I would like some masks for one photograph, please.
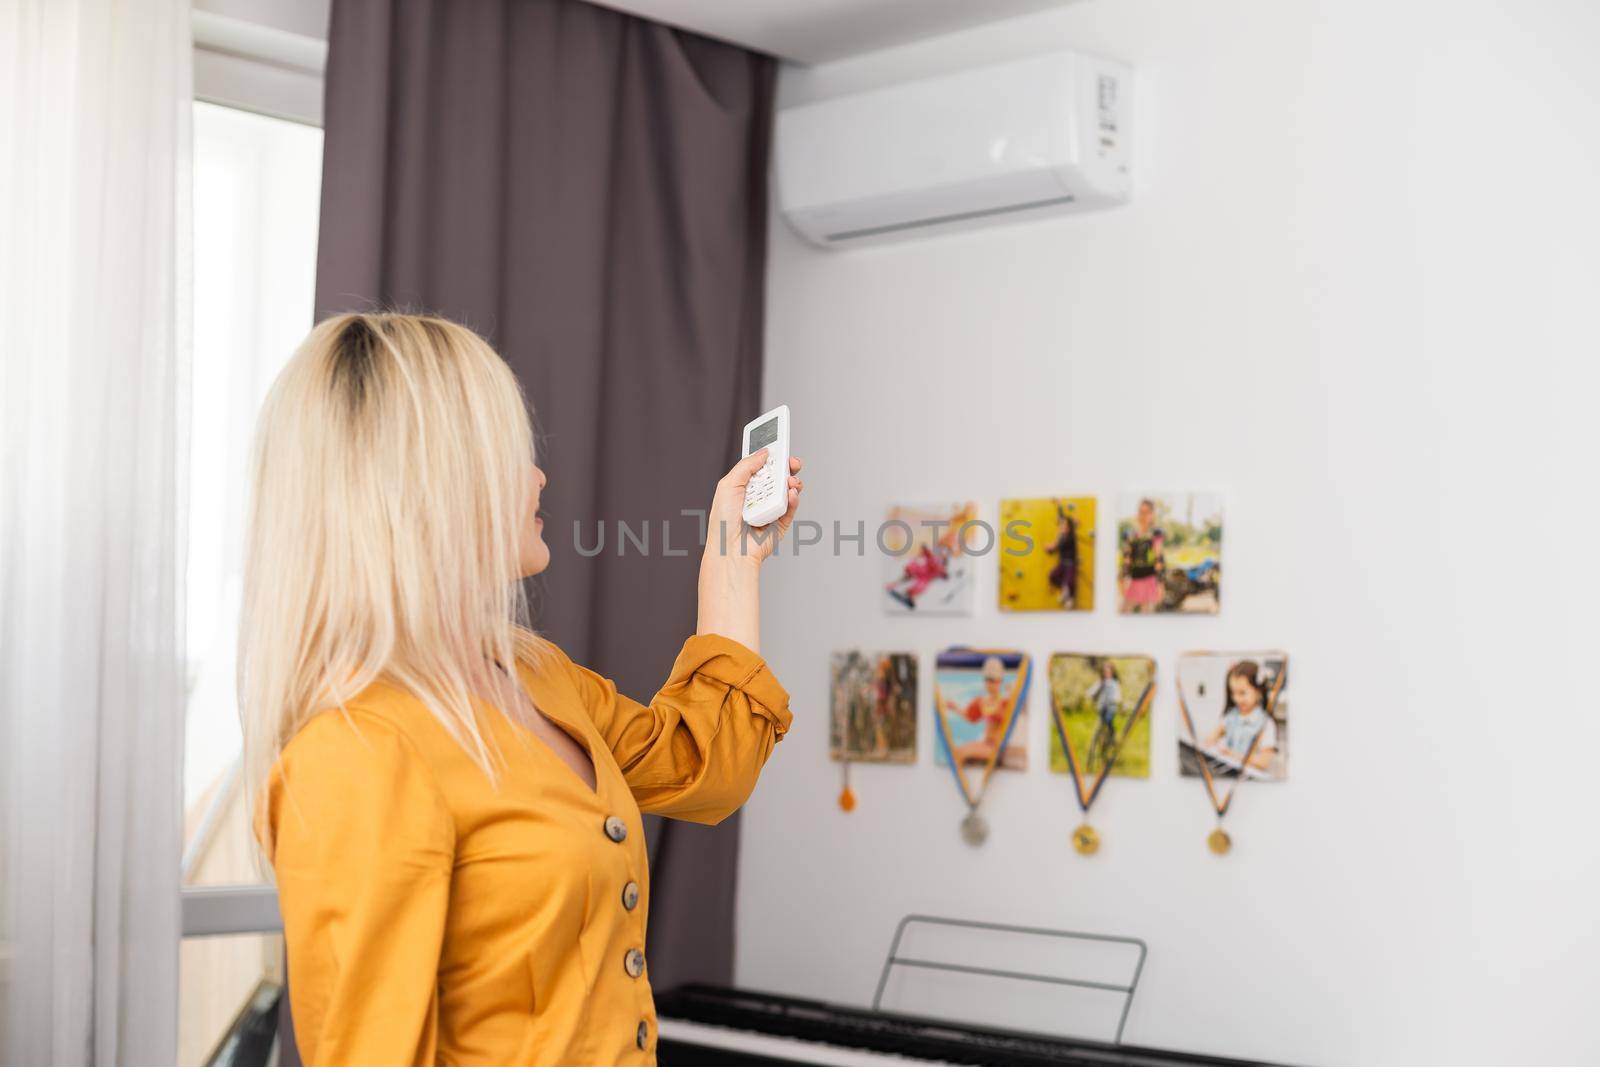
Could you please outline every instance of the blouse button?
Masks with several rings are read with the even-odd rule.
[[[623,907],[630,912],[636,908],[640,897],[640,888],[638,882],[630,881],[623,887],[621,899]]]
[[[636,1035],[636,1042],[638,1049],[643,1050],[647,1049],[649,1041],[649,1029],[646,1021],[640,1021],[637,1028]]]
[[[607,817],[604,823],[604,830],[607,836],[611,841],[619,843],[627,837],[627,828],[623,820],[613,815]]]
[[[625,971],[632,978],[638,979],[643,973],[645,968],[645,958],[643,952],[636,948],[627,950],[624,960]]]

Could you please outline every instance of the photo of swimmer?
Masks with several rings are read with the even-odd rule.
[[[897,652],[867,652],[854,650],[832,654],[830,675],[831,696],[830,756],[837,761],[911,763],[916,759],[918,661],[914,654]]]
[[[891,507],[878,537],[884,553],[884,606],[891,614],[971,614],[973,609],[974,569],[972,557],[963,550],[963,525],[977,521],[978,511],[975,502],[947,504],[903,505]],[[987,542],[987,535],[979,530],[966,534],[980,550]]]
[[[1053,497],[1002,500],[1000,504],[999,609],[1009,611],[1092,611],[1094,604],[1094,558],[1096,534],[1096,500],[1092,497]]]
[[[1202,776],[1201,761],[1207,762],[1212,778],[1236,778],[1242,773],[1251,780],[1282,781],[1287,778],[1289,720],[1287,694],[1287,654],[1270,651],[1249,653],[1190,653],[1180,657],[1176,675],[1180,701],[1180,766],[1185,776]]]
[[[1117,583],[1119,611],[1124,614],[1167,613],[1216,614],[1220,609],[1223,509],[1221,495],[1202,493],[1174,493],[1123,496],[1119,506]]]
[[[940,741],[936,751],[936,763],[949,767],[952,753],[960,766],[986,766],[998,751],[998,766],[1019,771],[1027,767],[1027,696],[1031,666],[1027,653],[1011,650],[988,650],[959,647],[943,650],[937,658],[934,690],[935,714],[939,717]]]

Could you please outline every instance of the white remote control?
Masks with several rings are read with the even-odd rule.
[[[781,405],[748,423],[743,430],[743,455],[748,456],[765,447],[769,452],[764,466],[748,481],[742,518],[750,527],[764,527],[782,516],[787,510],[790,446],[790,414],[786,405]]]

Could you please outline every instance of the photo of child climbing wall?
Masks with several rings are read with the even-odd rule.
[[[831,662],[831,701],[830,756],[837,761],[911,763],[916,759],[917,712],[917,659],[913,654],[897,652],[869,652],[855,650],[833,654]]]
[[[1119,505],[1117,583],[1119,611],[1125,614],[1164,613],[1216,614],[1220,609],[1223,508],[1221,495],[1204,493],[1124,495]]]
[[[1096,500],[1092,497],[1004,499],[1000,502],[999,609],[1009,611],[1092,611],[1094,604],[1094,558],[1096,534]]]
[[[971,614],[973,607],[974,571],[973,558],[965,552],[966,542],[984,548],[988,535],[981,531],[964,531],[965,524],[977,522],[978,512],[975,502],[949,504],[899,505],[891,508],[879,533],[879,544],[884,553],[883,604],[891,614]]]

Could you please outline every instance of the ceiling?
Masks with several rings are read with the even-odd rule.
[[[603,6],[734,43],[807,66],[1064,5],[1075,0],[591,0]],[[326,39],[330,0],[192,0],[197,11],[321,41]]]
[[[813,64],[955,31],[963,28],[1064,5],[1073,0],[595,0],[605,6],[737,44],[803,64]]]

